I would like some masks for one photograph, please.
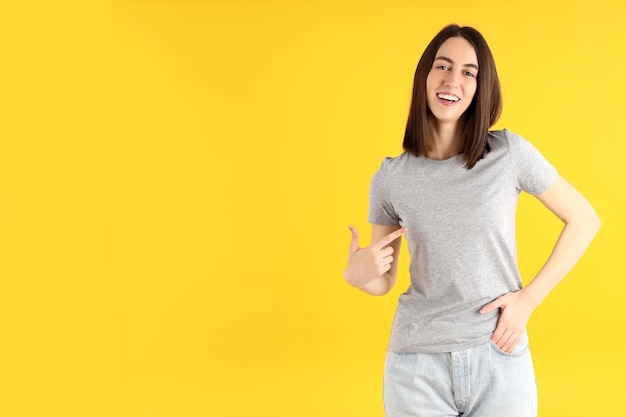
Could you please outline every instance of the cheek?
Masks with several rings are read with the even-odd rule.
[[[468,85],[465,90],[465,93],[467,97],[471,97],[473,99],[476,93],[477,87],[476,83],[471,83],[473,84]]]
[[[428,75],[426,81],[426,86],[427,90],[431,90],[435,88],[438,84],[436,74],[435,76],[431,70]]]

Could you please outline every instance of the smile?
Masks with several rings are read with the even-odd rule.
[[[441,93],[437,93],[437,97],[441,99],[449,101],[457,102],[461,99],[460,98],[454,95]]]

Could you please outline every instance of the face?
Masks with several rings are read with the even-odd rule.
[[[448,39],[440,46],[426,81],[427,103],[430,110],[440,124],[451,124],[456,125],[471,103],[477,88],[478,62],[475,50],[467,40],[461,37],[453,37]]]

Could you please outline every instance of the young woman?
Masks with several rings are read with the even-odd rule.
[[[411,106],[403,144],[405,152],[397,157],[385,159],[371,181],[369,219],[372,224],[372,244],[360,248],[358,231],[351,225],[352,237],[344,278],[351,285],[371,295],[382,295],[391,291],[396,279],[401,236],[405,235],[409,245],[411,286],[400,298],[394,321],[385,364],[384,395],[386,416],[532,417],[537,415],[537,396],[533,366],[528,346],[526,326],[532,312],[581,257],[598,230],[600,223],[596,213],[583,196],[567,183],[529,142],[508,130],[488,131],[499,117],[502,107],[500,86],[492,54],[482,35],[473,28],[451,25],[444,28],[428,45],[417,66]],[[523,289],[516,260],[515,211],[521,190],[534,195],[565,224],[548,260],[531,282]]]

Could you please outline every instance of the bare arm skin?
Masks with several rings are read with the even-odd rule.
[[[524,331],[528,321],[533,311],[568,273],[583,255],[599,229],[600,221],[595,211],[588,201],[571,185],[558,175],[553,185],[546,191],[537,197],[548,209],[564,222],[564,226],[550,256],[535,277],[526,287],[519,291],[506,294],[483,307],[480,312],[484,315],[501,308],[501,315],[492,339],[496,345],[505,351],[512,352]]]

